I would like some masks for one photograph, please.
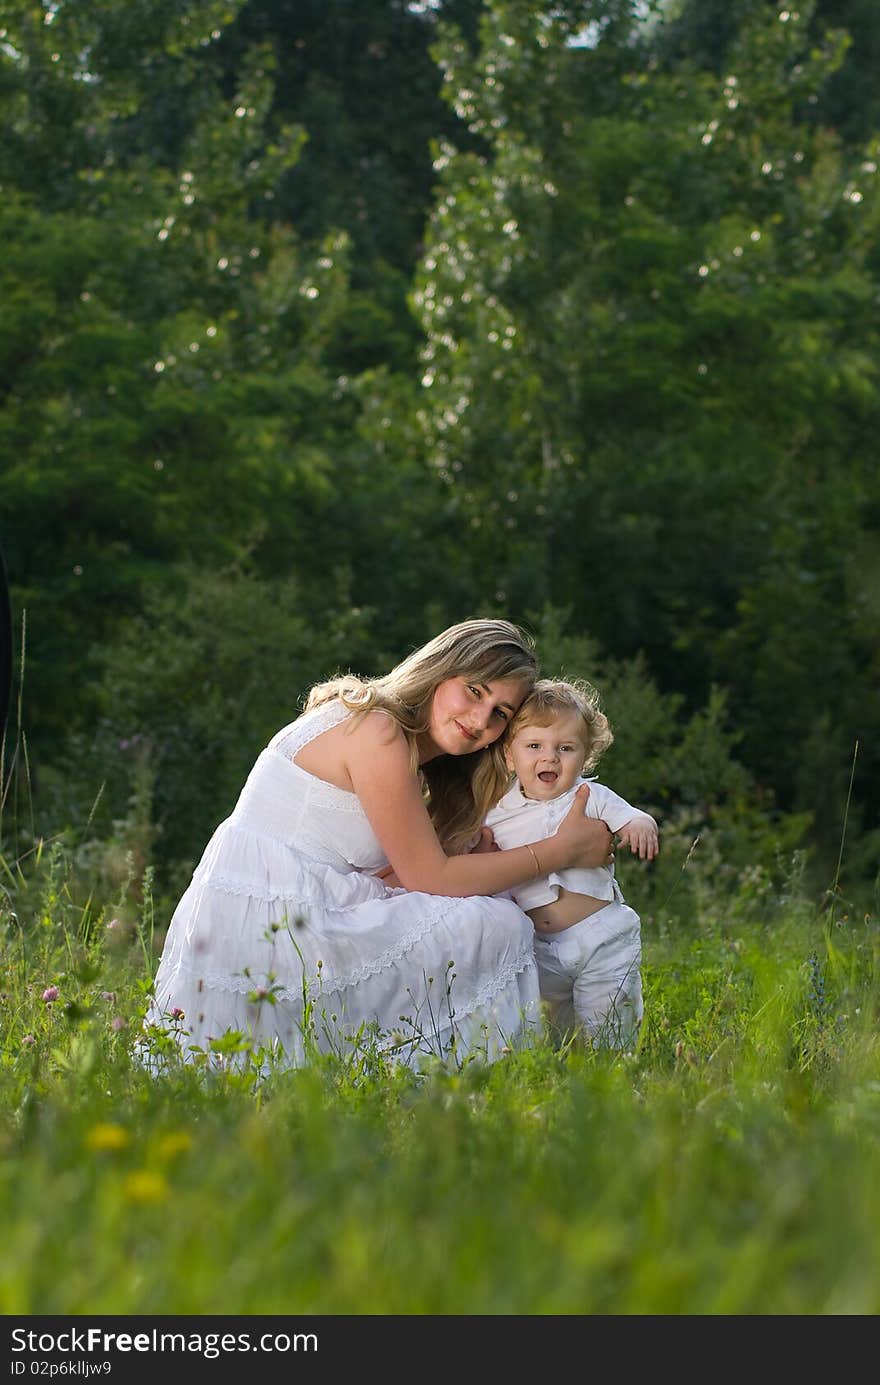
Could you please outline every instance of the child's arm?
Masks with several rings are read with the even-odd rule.
[[[628,845],[633,853],[639,855],[641,859],[652,860],[659,852],[659,833],[657,823],[651,815],[633,806],[607,786],[590,780],[591,791],[589,802],[591,806],[589,810],[604,820],[622,845]]]
[[[647,813],[640,811],[617,831],[617,835],[620,845],[629,846],[632,852],[645,860],[653,860],[659,852],[659,831],[656,821]]]

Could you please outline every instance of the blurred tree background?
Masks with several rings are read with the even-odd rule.
[[[818,884],[829,884],[847,822],[846,881],[864,899],[877,889],[880,697],[878,215],[880,10],[869,0],[821,0],[790,10],[766,0],[442,0],[420,4],[389,0],[3,0],[0,22],[0,222],[0,532],[13,598],[21,713],[7,729],[2,830],[12,856],[52,830],[138,845],[173,890],[181,884],[268,735],[297,713],[309,684],[341,667],[379,673],[445,624],[476,614],[504,614],[536,631],[545,668],[595,679],[618,736],[599,773],[688,834],[714,830],[725,869],[807,845]]]

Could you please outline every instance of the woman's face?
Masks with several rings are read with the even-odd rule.
[[[429,729],[421,739],[421,762],[440,754],[464,755],[485,748],[501,736],[524,698],[527,688],[523,682],[515,679],[501,680],[486,683],[462,677],[446,679],[438,685],[433,695]]]

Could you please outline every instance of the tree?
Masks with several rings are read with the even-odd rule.
[[[295,124],[307,135],[301,156],[277,183],[274,215],[295,225],[304,245],[318,245],[328,234],[344,232],[351,245],[352,284],[343,323],[333,346],[341,373],[354,374],[386,364],[405,372],[413,371],[418,332],[406,305],[406,295],[430,206],[432,174],[429,144],[439,133],[451,133],[461,124],[439,97],[440,75],[429,53],[439,17],[452,15],[472,34],[483,0],[443,0],[428,6],[399,0],[248,0],[204,58],[230,93],[249,52],[256,48],[273,54],[273,91],[268,129]]]
[[[880,57],[880,12],[873,0],[819,0],[805,8],[811,40],[821,44],[829,28],[845,35],[846,47],[842,62],[831,70],[814,94],[815,98],[800,114],[800,118],[821,126],[833,128],[845,142],[860,146],[880,128],[880,96],[875,78]],[[775,18],[786,8],[777,0],[747,0],[732,5],[726,0],[675,0],[664,6],[665,22],[657,34],[655,48],[661,59],[674,65],[684,60],[720,73],[736,40],[745,14]]]
[[[305,598],[320,610],[334,561],[344,561],[338,534],[338,477],[353,411],[325,360],[347,292],[347,246],[340,235],[304,255],[291,228],[266,215],[279,181],[299,155],[301,132],[279,124],[271,141],[264,134],[273,91],[270,54],[251,49],[229,97],[195,60],[235,14],[235,5],[148,0],[125,6],[108,2],[97,6],[9,6],[0,70],[11,116],[0,131],[1,225],[7,251],[0,272],[0,502],[16,522],[6,540],[15,601],[29,612],[28,708],[44,747],[89,715],[94,650],[112,640],[117,621],[139,610],[146,585],[174,581],[173,566],[183,559],[218,565],[247,555],[259,573],[300,564]],[[192,96],[173,163],[151,160],[143,138],[155,103],[186,84]]]
[[[867,440],[878,424],[876,147],[850,155],[833,132],[799,119],[846,51],[841,35],[813,45],[808,7],[800,14],[743,3],[721,75],[683,60],[665,67],[654,58],[655,34],[626,3],[541,5],[499,0],[487,6],[477,57],[453,31],[438,48],[448,98],[488,148],[485,155],[438,145],[435,162],[441,187],[414,296],[426,335],[421,411],[432,464],[447,487],[446,509],[476,540],[460,557],[461,588],[494,591],[500,607],[520,615],[537,600],[573,600],[577,619],[618,657],[644,652],[663,687],[683,689],[696,707],[714,681],[728,686],[747,761],[789,806],[815,807],[824,793],[797,773],[819,718],[840,729],[842,742],[876,727],[876,614],[854,553],[871,546],[877,493]],[[825,807],[840,822],[839,775]],[[795,592],[801,624],[784,621]],[[864,768],[863,801],[876,802]],[[830,677],[816,679],[818,653]]]

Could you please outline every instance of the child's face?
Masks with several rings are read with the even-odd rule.
[[[587,754],[582,717],[574,710],[557,715],[549,725],[542,726],[523,724],[504,748],[508,767],[516,774],[526,798],[541,800],[553,800],[577,783]]]

